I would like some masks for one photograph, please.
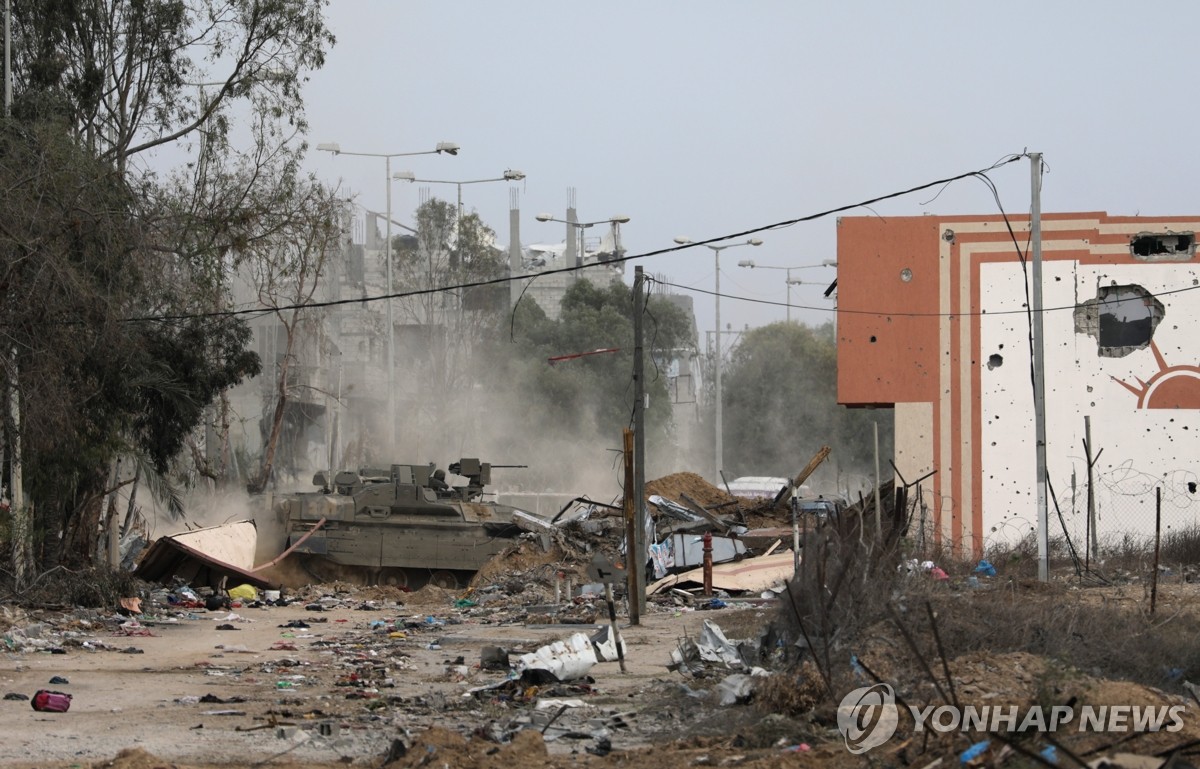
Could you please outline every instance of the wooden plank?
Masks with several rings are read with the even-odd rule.
[[[831,447],[824,446],[816,452],[816,453],[805,468],[797,475],[793,481],[793,486],[798,488],[804,483],[824,460],[828,457],[831,452]]]
[[[710,513],[701,505],[685,493],[681,493],[681,497],[688,508],[700,515],[706,520],[723,531],[729,531],[730,525]]]

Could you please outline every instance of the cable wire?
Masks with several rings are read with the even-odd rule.
[[[533,279],[550,275],[571,273],[588,269],[592,265],[572,265],[531,274],[505,276],[486,280],[472,281],[445,286],[388,293],[376,296],[341,299],[270,308],[261,307],[188,314],[135,316],[123,319],[127,322],[154,322],[247,315],[255,315],[292,309],[317,309],[352,304],[360,304],[389,299],[413,297],[480,287],[504,284],[517,280]],[[901,197],[935,187],[943,186],[987,172],[1020,159],[1022,155],[1010,155],[986,168],[962,173],[871,198],[860,202],[842,205],[811,214],[750,229],[665,248],[608,259],[604,264],[613,264],[667,254],[778,229],[790,227],[800,223],[813,221],[858,208],[869,208],[872,204]]]

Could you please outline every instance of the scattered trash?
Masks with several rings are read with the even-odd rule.
[[[496,646],[484,646],[481,651],[481,668],[485,670],[510,670],[509,654],[506,649]]]
[[[985,577],[995,577],[997,573],[995,568],[988,560],[980,560],[974,570],[975,573]]]
[[[753,679],[751,675],[738,673],[727,676],[718,683],[717,688],[719,695],[719,705],[728,706],[736,704],[743,704],[748,702],[753,693]]]
[[[987,752],[990,746],[990,740],[984,740],[973,744],[961,753],[959,757],[962,764],[967,764],[975,760]]]
[[[45,712],[64,712],[68,711],[72,700],[72,695],[58,691],[46,690],[38,690],[33,697],[31,703],[34,710]]]
[[[241,584],[228,590],[228,596],[232,599],[247,601],[253,601],[258,600],[258,590],[253,586],[249,584]]]
[[[49,679],[48,683],[54,685],[64,685],[69,684],[69,680],[61,676],[56,675]]]
[[[589,637],[583,633],[576,633],[564,641],[556,641],[540,648],[534,652],[522,655],[514,666],[514,670],[525,680],[532,683],[563,682],[583,678],[598,661],[597,655]]]
[[[617,649],[617,644],[613,642],[613,631],[611,626],[606,625],[589,638],[595,652],[597,660],[601,662],[620,662],[628,653],[624,640],[618,632],[616,635],[619,640],[620,650]]]
[[[126,622],[121,623],[118,629],[119,634],[127,636],[142,636],[151,637],[155,635],[151,630],[141,625],[135,620],[131,620]]]

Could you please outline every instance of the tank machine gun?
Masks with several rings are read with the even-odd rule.
[[[463,586],[491,558],[513,543],[524,531],[516,522],[517,517],[537,517],[513,507],[483,500],[493,467],[525,467],[521,465],[491,465],[476,458],[465,458],[449,465],[449,471],[468,480],[462,487],[438,483],[440,471],[432,464],[394,464],[387,468],[362,468],[357,471],[317,472],[312,481],[320,491],[283,495],[276,499],[275,511],[287,529],[288,546],[295,545],[294,555],[311,575],[321,580],[340,579],[367,584],[386,584],[414,588],[430,583],[450,589]]]

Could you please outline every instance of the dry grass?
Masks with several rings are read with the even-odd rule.
[[[76,606],[88,608],[112,608],[118,605],[120,598],[138,597],[145,586],[130,573],[103,567],[97,567],[76,571],[58,567],[35,577],[29,586],[17,592],[9,582],[2,587],[6,603],[38,607],[63,607]]]
[[[805,662],[796,670],[776,672],[755,684],[753,703],[756,709],[764,713],[773,713],[791,717],[800,716],[813,710],[827,695],[819,672],[811,662]]]
[[[1040,657],[1057,670],[1077,670],[1096,677],[1128,681],[1183,694],[1183,681],[1200,679],[1200,611],[1193,611],[1189,602],[1167,602],[1151,617],[1147,588],[1114,588],[1096,580],[1079,584],[1066,540],[1052,541],[1050,551],[1054,573],[1070,575],[1070,581],[1037,582],[1037,543],[1031,538],[986,553],[998,576],[967,586],[976,561],[952,558],[949,552],[922,554],[960,577],[950,582],[934,581],[924,574],[909,576],[897,566],[906,560],[902,538],[885,536],[880,543],[863,536],[853,523],[809,533],[804,546],[805,564],[783,597],[783,606],[762,639],[776,664],[814,671],[823,697],[833,700],[876,675],[903,690],[929,686],[932,678],[943,678],[943,667],[966,655],[1024,653]],[[1164,537],[1160,554],[1161,563],[1194,564],[1200,561],[1200,526]],[[1149,578],[1154,556],[1142,542],[1140,550],[1129,542],[1120,555]],[[769,686],[759,687],[786,709],[791,703]]]

